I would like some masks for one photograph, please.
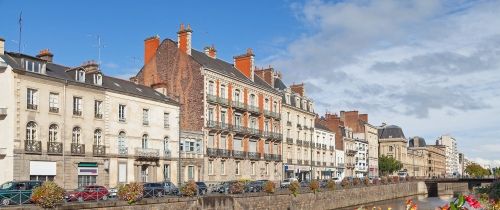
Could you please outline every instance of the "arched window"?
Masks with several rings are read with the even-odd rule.
[[[128,153],[126,145],[126,133],[123,131],[121,131],[118,136],[118,148],[119,154],[124,155]]]
[[[232,100],[239,102],[240,100],[240,90],[238,89],[236,89],[234,93],[234,99]]]
[[[167,136],[165,136],[164,139],[163,143],[164,147],[164,151],[167,152],[165,151],[169,151],[169,144],[168,146],[169,141],[169,137]]]
[[[255,106],[255,95],[253,94],[250,95],[250,100],[249,104],[252,106]]]
[[[56,142],[58,137],[58,126],[55,124],[51,124],[49,127],[49,137],[48,141],[51,142]]]
[[[148,147],[148,140],[149,136],[146,134],[145,133],[142,137],[142,147],[143,149],[147,149]]]
[[[215,95],[214,92],[214,82],[213,81],[209,81],[208,92],[209,95]]]
[[[389,146],[389,151],[392,152],[393,150],[393,146]]]
[[[81,136],[81,128],[79,127],[74,127],[72,133],[72,143],[80,144]]]
[[[31,121],[27,123],[26,130],[26,140],[29,141],[33,141],[37,140],[37,124],[35,122]]]
[[[96,129],[94,132],[94,145],[103,145],[102,142],[103,144],[102,139],[102,131],[100,129]]]

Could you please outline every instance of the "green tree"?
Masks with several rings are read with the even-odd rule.
[[[465,170],[470,176],[475,177],[480,177],[487,176],[491,174],[489,170],[484,168],[478,164],[474,163],[469,165],[468,165]]]
[[[388,157],[388,156],[383,155],[379,157],[379,169],[383,176],[385,176],[393,173],[394,172],[399,171],[402,167],[402,163],[392,157]]]

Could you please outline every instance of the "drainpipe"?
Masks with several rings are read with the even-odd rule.
[[[178,175],[178,187],[180,190],[181,186],[181,150],[181,146],[180,148],[181,142],[181,121],[182,105],[180,102],[180,97],[178,98],[179,103],[179,107],[178,124],[179,133],[178,142],[178,172],[177,177]]]
[[[62,156],[63,160],[63,188],[66,189],[66,183],[65,176],[66,172],[65,168],[66,163],[65,156],[66,151],[65,149],[66,125],[66,116],[67,118],[66,111],[67,110],[66,103],[66,88],[68,84],[68,80],[65,80],[63,88],[63,98],[62,102],[63,106],[62,106],[64,111],[63,116],[63,125],[61,126],[62,128],[62,137],[64,138],[61,138],[62,142],[62,146],[63,150]]]

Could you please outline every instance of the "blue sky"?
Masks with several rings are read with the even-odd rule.
[[[231,1],[113,1],[45,1],[0,1],[2,16],[0,35],[6,39],[6,50],[17,51],[19,13],[23,10],[23,33],[24,53],[35,55],[40,49],[49,48],[55,55],[55,62],[74,67],[88,60],[97,59],[96,35],[100,35],[105,46],[102,51],[103,70],[106,74],[127,78],[135,74],[142,64],[143,40],[147,37],[158,34],[162,38],[176,39],[176,33],[180,23],[190,23],[193,29],[193,47],[200,50],[213,43],[218,51],[218,57],[230,62],[233,56],[243,53],[248,48],[254,49],[258,66],[272,66],[282,72],[286,83],[305,82],[307,95],[315,101],[316,112],[322,115],[325,111],[337,113],[341,110],[358,110],[369,115],[369,121],[376,126],[384,122],[403,127],[406,137],[423,136],[430,145],[441,135],[450,134],[457,139],[460,150],[468,157],[483,164],[500,165],[500,118],[496,117],[500,112],[500,12],[500,1],[490,0],[409,0],[405,1],[393,0],[374,1],[366,0],[334,1],[321,0],[299,1],[281,0]]]

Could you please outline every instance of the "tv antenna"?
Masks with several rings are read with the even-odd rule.
[[[107,46],[102,43],[101,36],[99,35],[93,35],[89,34],[88,36],[95,37],[97,42],[97,45],[94,45],[94,47],[97,47],[98,53],[97,51],[98,55],[98,64],[100,68],[101,64],[101,50],[105,47]]]

